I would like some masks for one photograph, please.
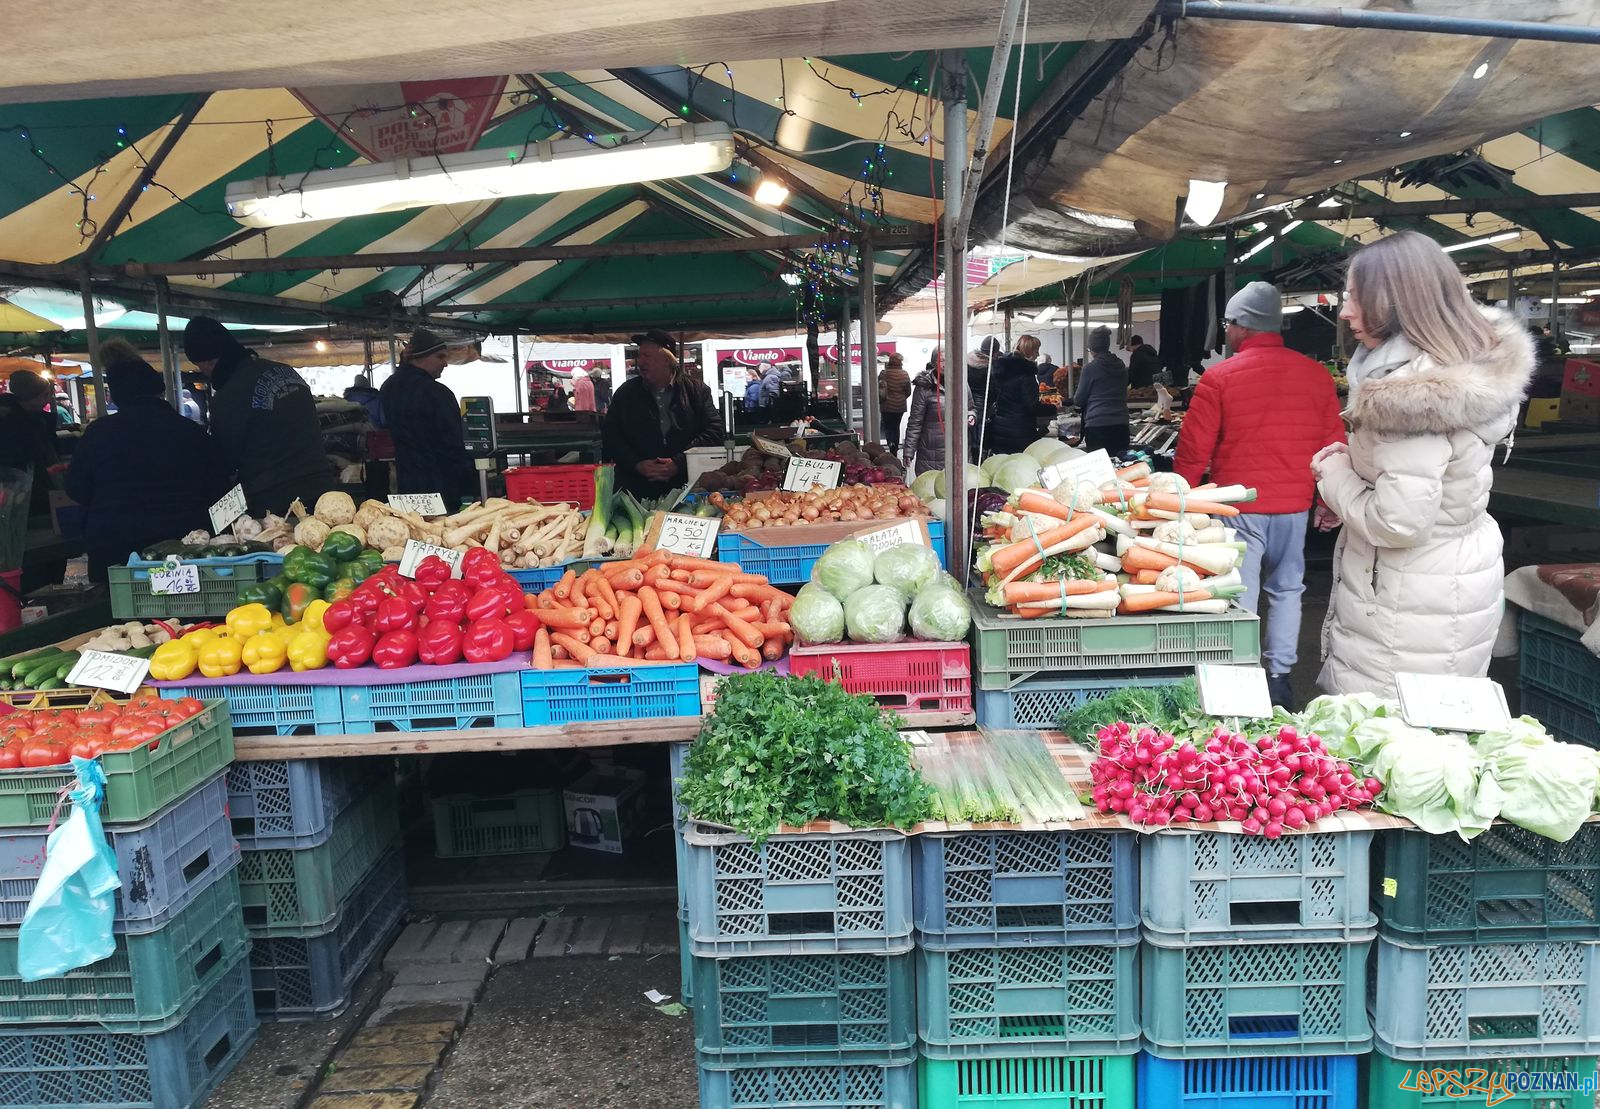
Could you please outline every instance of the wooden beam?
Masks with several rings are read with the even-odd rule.
[[[627,308],[698,303],[744,303],[780,299],[789,290],[775,288],[722,293],[660,295],[628,298],[602,298],[496,303],[438,305],[431,310],[435,313],[449,315],[483,312],[543,312],[600,308]]]
[[[699,733],[703,721],[699,716],[678,717],[519,728],[493,728],[438,731],[299,736],[236,736],[234,757],[240,761],[317,758],[331,758],[600,747],[648,743],[688,742]]]
[[[1319,222],[1338,222],[1348,219],[1371,219],[1401,217],[1424,217],[1449,214],[1502,214],[1511,212],[1561,208],[1600,207],[1600,193],[1582,193],[1464,198],[1421,201],[1377,201],[1322,207],[1316,204],[1303,204],[1293,209],[1293,218]]]
[[[182,112],[149,158],[144,160],[144,165],[110,215],[100,226],[83,255],[85,262],[92,264],[116,234],[140,196],[209,98],[209,92],[192,95]]]

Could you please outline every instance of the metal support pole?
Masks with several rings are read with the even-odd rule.
[[[92,287],[89,277],[85,274],[81,279],[80,286],[84,317],[84,326],[89,359],[94,372],[95,402],[95,412],[98,417],[106,414],[106,399],[109,395],[105,385],[103,368],[100,362],[100,347],[97,326],[95,320]]]
[[[943,51],[941,56],[944,114],[943,145],[944,189],[943,229],[944,237],[944,288],[946,300],[944,377],[947,546],[948,568],[965,584],[970,564],[970,511],[965,479],[968,446],[966,361],[967,337],[966,239],[958,232],[962,225],[959,208],[964,191],[967,147],[966,60],[960,51]]]
[[[1300,24],[1436,33],[1467,36],[1592,44],[1600,44],[1600,27],[1518,21],[1478,19],[1343,7],[1310,8],[1291,5],[1218,0],[1192,4],[1181,0],[1163,0],[1157,10],[1158,15],[1210,19]]]
[[[988,160],[988,143],[999,107],[1017,23],[1022,7],[1022,0],[1003,0],[998,31],[984,88],[969,164],[965,141],[957,149],[956,159],[967,166],[958,206],[954,237],[965,242]],[[947,160],[952,149],[947,131],[945,148]]]
[[[523,368],[520,356],[519,343],[519,336],[517,330],[513,329],[512,336],[512,357],[514,376],[514,382],[517,395],[517,411],[519,416],[525,413],[527,400],[523,380]]]
[[[1515,276],[1516,268],[1514,263],[1509,263],[1507,268],[1506,305],[1507,311],[1515,312],[1516,280]]]
[[[838,323],[838,394],[843,425],[847,432],[858,429],[855,417],[852,377],[850,297],[847,290],[841,289]]]
[[[865,235],[860,246],[860,313],[865,441],[869,443],[881,442],[881,416],[879,405],[876,326],[877,320],[875,278],[874,272],[875,254],[871,235]]]
[[[165,279],[158,279],[155,284],[159,344],[162,363],[162,370],[169,402],[175,410],[182,411],[181,393],[182,389],[181,375],[177,355],[172,345],[167,319],[167,283]]]
[[[1558,253],[1552,253],[1550,280],[1551,284],[1550,296],[1551,300],[1549,317],[1551,338],[1559,345],[1561,338],[1561,327],[1560,306],[1561,289],[1560,278],[1561,272],[1560,257]]]

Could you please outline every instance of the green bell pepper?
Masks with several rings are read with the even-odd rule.
[[[299,622],[310,604],[321,597],[320,588],[304,582],[298,582],[290,584],[284,591],[280,611],[287,623],[293,624]]]
[[[271,610],[278,610],[282,604],[285,579],[280,575],[266,581],[250,584],[240,589],[238,595],[238,604],[259,603]]]
[[[332,531],[322,543],[321,553],[340,563],[349,562],[358,557],[363,549],[363,544],[356,536],[346,532]]]
[[[361,551],[355,561],[365,568],[367,578],[382,570],[385,564],[381,551],[367,547]]]
[[[351,577],[345,576],[337,579],[328,585],[322,592],[322,599],[331,603],[348,597],[355,589],[358,582]]]
[[[303,546],[293,547],[286,555],[284,562],[284,575],[291,581],[309,585],[319,592],[338,576],[336,564],[332,558]]]

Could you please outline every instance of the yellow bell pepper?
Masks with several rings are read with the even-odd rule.
[[[206,627],[193,629],[180,637],[181,641],[191,644],[197,651],[207,642],[218,637],[220,630],[216,627]]]
[[[291,668],[297,672],[324,668],[327,664],[327,649],[331,637],[323,631],[309,629],[301,632],[295,636],[288,646],[288,658]]]
[[[271,614],[271,626],[274,628],[282,628],[287,626],[287,622],[281,612],[273,611]]]
[[[251,674],[264,674],[276,672],[284,666],[287,656],[287,646],[281,637],[268,631],[251,637],[245,641],[241,651],[241,661]]]
[[[206,677],[215,678],[236,675],[241,668],[242,654],[242,644],[240,640],[230,637],[219,636],[202,645],[198,660],[200,671]]]
[[[319,598],[309,603],[301,617],[298,626],[307,629],[313,629],[319,632],[324,632],[323,616],[331,604],[327,601]]]
[[[150,666],[150,677],[157,680],[175,681],[189,677],[196,668],[198,661],[197,645],[184,639],[170,640],[158,646],[152,656]]]
[[[250,603],[235,607],[226,615],[226,625],[234,634],[242,639],[247,639],[273,626],[272,613],[261,603]]]

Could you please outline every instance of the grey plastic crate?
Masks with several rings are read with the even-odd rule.
[[[773,835],[759,849],[746,837],[690,825],[683,834],[687,865],[684,878],[692,953],[701,957],[764,954],[891,953],[903,949],[912,932],[912,881],[908,837],[896,831],[864,831],[841,834]]]
[[[889,1053],[867,1052],[847,1062],[769,1061],[746,1065],[725,1061],[715,1056],[699,1056],[700,1109],[918,1109],[915,1051]]]
[[[389,769],[388,759],[322,759],[237,762],[230,767],[227,776],[229,814],[235,836],[244,850],[312,847],[324,842],[331,833],[334,819],[351,804],[375,788]]]
[[[1213,941],[1230,937],[1287,939],[1340,938],[1372,929],[1377,919],[1370,907],[1369,872],[1370,830],[1285,835],[1272,840],[1256,834],[1165,832],[1141,837],[1140,877],[1144,923],[1152,929]]]
[[[1374,1033],[1385,1054],[1397,1059],[1424,1060],[1440,1058],[1577,1055],[1600,1055],[1600,941],[1416,944],[1401,941],[1381,935],[1372,969],[1372,1006]]]
[[[913,838],[915,924],[919,935],[937,943],[1025,941],[1036,943],[1122,943],[1139,938],[1137,833],[1128,831],[972,832],[922,834]]]

